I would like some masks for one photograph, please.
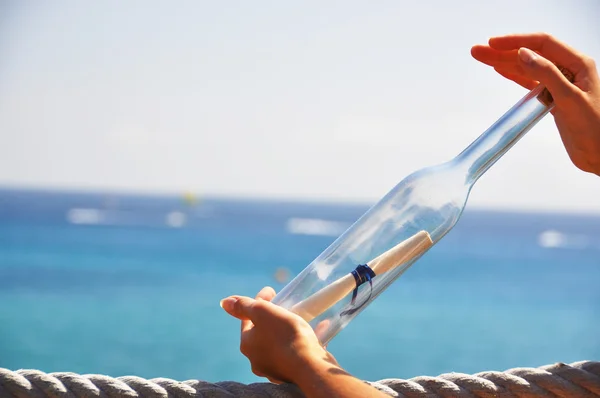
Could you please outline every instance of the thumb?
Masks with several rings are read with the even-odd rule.
[[[548,89],[555,101],[559,104],[572,97],[577,92],[577,87],[571,83],[558,67],[547,59],[527,48],[520,48],[518,52],[520,63],[524,70],[532,79],[537,80]]]
[[[241,320],[246,320],[251,318],[253,305],[256,300],[248,297],[240,296],[231,296],[221,300],[220,305],[227,313]]]

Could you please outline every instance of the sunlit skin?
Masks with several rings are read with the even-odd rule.
[[[275,291],[269,287],[264,287],[254,299],[240,296],[231,296],[221,301],[221,306],[231,315],[241,320],[241,338],[240,351],[249,359],[253,373],[266,378],[275,383],[288,382],[296,384],[308,398],[333,397],[388,397],[388,395],[355,378],[342,369],[332,355],[320,343],[311,326],[299,316],[270,302],[275,295]]]
[[[552,112],[565,147],[573,163],[582,170],[600,175],[600,79],[593,60],[547,34],[538,33],[502,36],[490,39],[488,45],[475,45],[471,51],[474,58],[493,67],[498,73],[530,90],[542,83],[554,97],[555,107]],[[343,370],[326,348],[321,346],[317,337],[320,327],[327,327],[325,323],[314,329],[299,316],[270,302],[275,295],[275,291],[267,286],[254,299],[240,296],[231,296],[220,302],[225,311],[241,321],[241,339],[240,350],[249,360],[254,373],[275,383],[288,382],[296,384],[307,397],[388,397],[383,393],[353,377]],[[575,76],[573,84],[564,77],[555,64],[560,65],[570,70]]]
[[[549,90],[555,100],[555,107],[552,112],[563,143],[571,160],[575,166],[584,171],[600,175],[600,79],[594,60],[544,32],[530,34],[515,34],[491,38],[487,45],[477,45],[471,48],[471,55],[479,61],[492,67],[501,75],[528,89],[532,89],[541,83]],[[564,66],[575,75],[574,83],[570,83],[554,64]]]

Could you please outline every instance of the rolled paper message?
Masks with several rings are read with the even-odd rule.
[[[320,315],[345,297],[358,287],[357,279],[353,273],[349,273],[328,285],[292,307],[291,311],[299,315],[308,322]],[[410,237],[377,257],[366,264],[373,272],[375,276],[388,272],[406,263],[422,254],[432,246],[433,242],[428,232],[423,230]]]

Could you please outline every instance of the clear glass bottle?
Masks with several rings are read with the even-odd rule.
[[[552,99],[542,86],[538,86],[524,97],[460,154],[451,161],[415,172],[404,179],[357,221],[276,295],[273,302],[299,314],[311,324],[322,344],[326,344],[423,254],[449,232],[460,218],[473,185],[487,170],[552,108]]]

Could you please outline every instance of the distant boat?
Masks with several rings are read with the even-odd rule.
[[[186,192],[182,195],[182,199],[187,206],[192,207],[196,206],[199,202],[199,199],[196,194],[195,194],[191,192]]]
[[[556,248],[579,249],[586,248],[590,243],[589,238],[584,235],[570,234],[566,234],[556,230],[547,230],[539,234],[538,239],[538,246],[545,248]]]
[[[104,223],[106,218],[106,212],[100,209],[88,208],[72,208],[67,212],[66,217],[67,221],[72,224],[85,225],[93,225],[100,224]]]
[[[314,218],[302,218],[294,217],[287,220],[286,225],[286,229],[290,234],[309,235],[332,236],[338,236],[348,228],[350,224],[343,222]]]
[[[172,211],[166,215],[165,222],[169,227],[176,228],[180,228],[184,226],[187,222],[187,217],[185,213],[178,211]]]

